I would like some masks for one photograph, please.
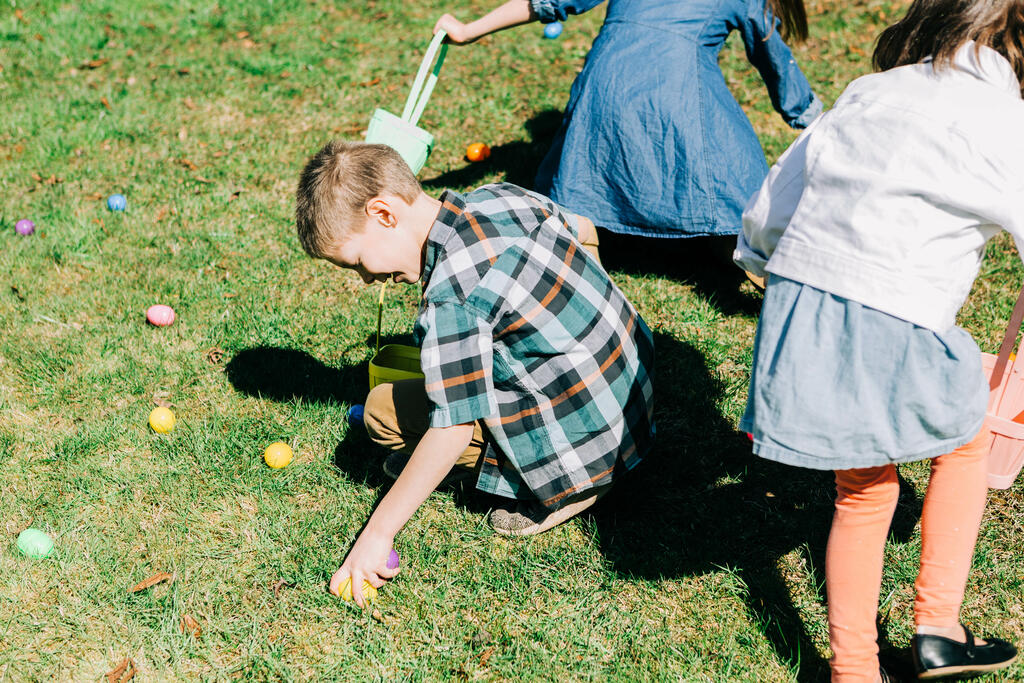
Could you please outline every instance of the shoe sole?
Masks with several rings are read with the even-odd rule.
[[[950,677],[954,680],[959,680],[996,671],[1008,667],[1016,661],[1017,655],[1008,660],[988,665],[972,666],[967,665],[946,667],[930,670],[917,675],[918,680],[927,680]]]
[[[551,514],[542,521],[521,529],[506,529],[492,525],[492,529],[500,535],[512,537],[517,536],[530,536],[540,534],[568,521],[593,505],[605,495],[611,486],[600,488],[586,498],[566,505]]]

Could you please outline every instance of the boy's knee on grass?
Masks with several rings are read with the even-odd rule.
[[[393,392],[394,385],[390,383],[382,383],[373,388],[368,395],[364,407],[364,425],[371,440],[384,447],[395,450],[401,447],[404,443],[397,422]]]

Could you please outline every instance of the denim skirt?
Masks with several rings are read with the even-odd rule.
[[[956,326],[939,333],[807,285],[770,275],[756,336],[748,402],[740,427],[754,436],[754,454],[775,461],[811,469],[834,470],[873,467],[937,457],[969,442],[981,429],[988,399],[988,383],[982,371],[980,350],[967,332]]]

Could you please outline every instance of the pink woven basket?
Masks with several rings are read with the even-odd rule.
[[[982,353],[983,369],[990,374],[990,396],[984,428],[990,432],[992,438],[988,460],[988,484],[990,488],[1005,489],[1012,486],[1024,463],[1024,362],[1019,369],[1017,363],[1024,353],[1024,340],[1016,355],[1011,353],[1024,316],[1024,290],[1022,290],[1014,309],[998,355]]]

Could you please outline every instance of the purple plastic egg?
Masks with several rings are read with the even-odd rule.
[[[399,556],[397,552],[393,549],[389,553],[388,559],[385,566],[389,569],[395,569],[399,567]]]
[[[18,234],[27,236],[33,234],[35,230],[35,223],[28,219],[21,219],[15,224],[15,229]]]
[[[155,326],[167,326],[172,324],[175,319],[175,312],[170,306],[157,304],[147,308],[146,317],[149,323]]]

